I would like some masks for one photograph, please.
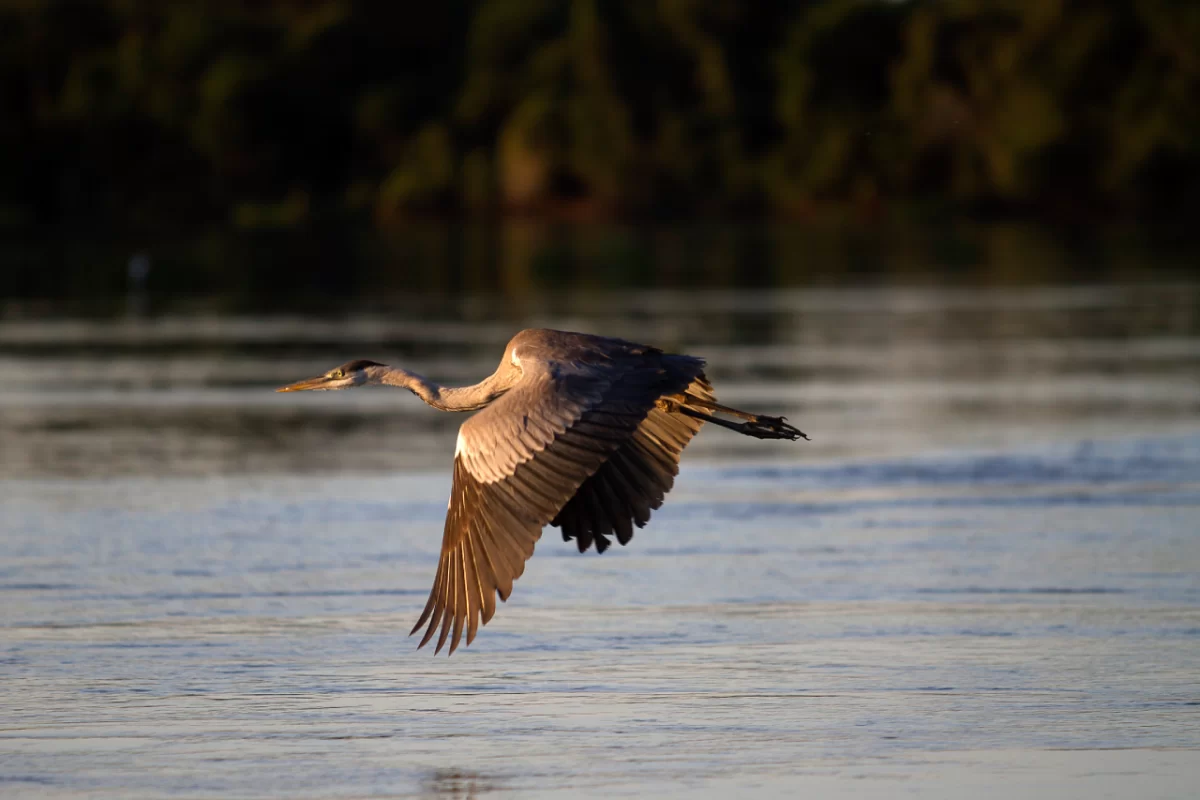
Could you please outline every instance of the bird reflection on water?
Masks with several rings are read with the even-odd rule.
[[[422,782],[421,796],[441,800],[472,800],[495,791],[504,790],[504,786],[498,779],[474,771],[455,769],[436,769]]]

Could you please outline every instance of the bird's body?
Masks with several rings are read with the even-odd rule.
[[[632,538],[634,527],[643,527],[672,487],[681,452],[706,421],[760,438],[795,439],[804,435],[781,418],[754,415],[718,405],[704,373],[704,360],[614,338],[542,329],[521,331],[510,341],[497,371],[477,385],[459,388],[443,387],[413,373],[370,361],[352,361],[320,377],[283,387],[280,391],[348,388],[373,382],[407,388],[433,407],[449,411],[480,411],[462,424],[455,449],[452,492],[446,518],[441,557],[428,602],[412,633],[426,626],[422,647],[440,630],[437,651],[449,641],[452,654],[465,632],[470,645],[479,627],[494,616],[496,595],[506,600],[547,523],[561,529],[564,540],[574,539],[581,553],[594,545],[599,553],[608,548],[614,535],[623,546]],[[715,416],[718,412],[747,420],[738,424]]]

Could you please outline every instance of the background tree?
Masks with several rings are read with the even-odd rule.
[[[1187,216],[1200,177],[1200,5],[1184,0],[943,0],[738,3],[731,0],[466,0],[421,4],[319,0],[205,4],[147,0],[0,0],[0,226],[13,230],[47,223],[131,227],[217,222],[249,227],[291,226],[326,218],[359,217],[385,227],[413,216],[523,214],[592,218],[715,215],[871,215],[909,203],[956,213],[1066,218]]]

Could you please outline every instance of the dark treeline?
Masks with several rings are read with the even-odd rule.
[[[291,226],[320,217],[363,217],[385,226],[411,217],[539,214],[574,218],[704,216],[875,216],[901,205],[976,214],[1076,219],[1181,217],[1200,186],[1200,4],[1189,0],[833,0],[826,2],[704,0],[445,0],[437,2],[169,2],[165,0],[0,0],[0,225],[9,229],[56,224],[138,226],[227,221],[243,227]]]

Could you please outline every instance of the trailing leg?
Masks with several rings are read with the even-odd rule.
[[[679,413],[753,437],[763,439],[779,439],[796,440],[800,438],[808,440],[808,436],[798,429],[787,423],[785,418],[750,414],[746,412],[719,406],[715,410],[743,418],[746,422],[737,423],[722,419],[704,411],[692,408],[687,405],[680,405],[677,409]]]
[[[725,406],[708,399],[697,397],[691,394],[684,394],[683,404],[698,409],[702,409],[725,414],[743,419],[752,420],[758,419],[760,415],[756,415],[734,408]]]

